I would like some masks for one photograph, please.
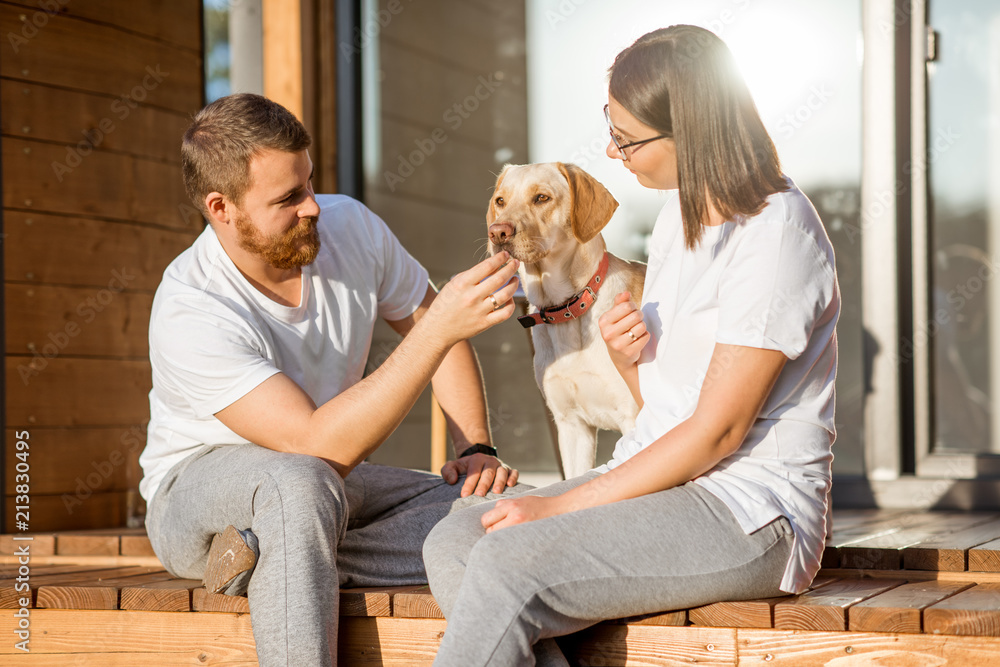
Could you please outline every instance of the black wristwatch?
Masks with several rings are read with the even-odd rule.
[[[461,458],[478,453],[483,453],[498,458],[498,452],[496,448],[491,446],[479,443],[476,443],[464,450],[457,458]]]

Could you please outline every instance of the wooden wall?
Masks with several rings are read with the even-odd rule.
[[[527,104],[524,3],[461,0],[445,3],[414,3],[382,0],[377,22],[365,16],[352,56],[358,57],[356,47],[377,49],[378,73],[362,85],[378,87],[379,114],[365,114],[364,124],[374,124],[379,144],[365,179],[365,202],[389,224],[406,248],[427,267],[438,286],[486,256],[486,211],[496,177],[505,162],[527,163]],[[526,471],[556,471],[546,414],[534,380],[528,336],[513,319],[473,339],[484,371],[493,434],[502,458]],[[370,458],[374,461],[410,467],[429,468],[430,403],[427,391],[414,410],[385,445]],[[368,367],[375,368],[397,345],[397,337],[386,327],[377,328]]]
[[[30,432],[30,530],[122,526],[138,499],[138,456],[144,444],[151,382],[147,340],[149,308],[163,269],[202,230],[201,218],[186,201],[180,175],[179,142],[191,114],[203,104],[201,4],[198,0],[46,0],[0,2],[0,34],[3,38],[0,74],[4,272],[6,529],[14,531],[15,432]]]

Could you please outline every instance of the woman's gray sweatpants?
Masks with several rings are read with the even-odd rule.
[[[458,500],[462,482],[449,486],[439,475],[371,464],[360,464],[344,480],[322,458],[278,452],[252,444],[216,447],[187,458],[170,470],[155,495],[145,522],[154,550],[168,571],[178,576],[201,580],[213,537],[230,525],[253,532],[257,541],[258,560],[253,572],[236,580],[227,594],[247,593],[259,662],[263,667],[333,665],[337,636],[339,587],[384,586],[417,584],[426,582],[420,547],[431,528],[454,508],[482,501],[481,496]]]
[[[494,503],[485,503],[453,513],[433,528],[424,546],[424,558],[431,589],[449,622],[434,665],[438,667],[512,667],[568,664],[551,638],[579,631],[602,620],[691,607],[718,601],[777,596],[794,537],[789,522],[782,517],[747,536],[723,502],[692,482],[682,486],[641,497],[517,525],[486,534],[479,519]],[[598,476],[593,472],[531,492],[527,495],[554,496]]]

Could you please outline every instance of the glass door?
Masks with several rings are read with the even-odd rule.
[[[1000,286],[995,279],[1000,268],[1000,5],[992,0],[929,0],[924,21],[916,21],[914,44],[924,49],[922,63],[914,50],[914,68],[924,76],[915,77],[914,108],[927,113],[915,134],[914,157],[915,229],[924,222],[917,213],[924,211],[927,231],[923,264],[915,263],[915,294],[920,295],[919,270],[927,271],[922,316],[914,316],[913,345],[927,347],[926,438],[917,440],[917,474],[956,478],[992,475],[1000,471],[1000,411],[994,404],[1000,385],[1000,353],[992,348],[1000,329]]]

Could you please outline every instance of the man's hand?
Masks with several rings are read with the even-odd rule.
[[[511,487],[517,484],[518,471],[511,468],[495,457],[480,453],[471,455],[447,462],[441,469],[441,475],[448,484],[456,484],[461,474],[466,474],[466,479],[461,491],[461,497],[466,497],[472,494],[484,496],[491,490],[498,494],[503,492],[506,487]]]
[[[504,252],[487,259],[454,277],[443,287],[421,319],[442,335],[449,347],[463,340],[468,339],[507,319],[515,312],[513,297],[518,285],[516,274],[519,262]]]
[[[507,527],[561,514],[568,511],[561,496],[547,497],[529,496],[498,500],[493,508],[483,515],[481,521],[487,533]]]
[[[630,292],[622,292],[615,296],[614,305],[599,318],[599,325],[610,356],[615,366],[621,370],[636,364],[643,348],[651,339],[644,325],[642,312],[632,303]]]

